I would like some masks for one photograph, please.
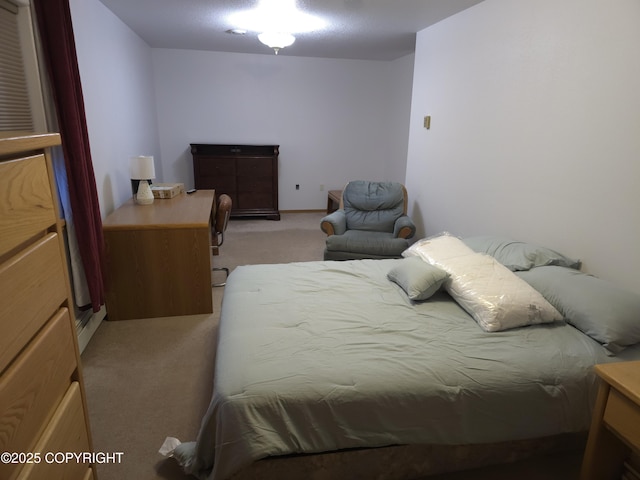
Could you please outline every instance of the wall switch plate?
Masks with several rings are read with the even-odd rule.
[[[425,116],[424,118],[424,122],[423,124],[425,129],[430,129],[431,117],[432,116]]]
[[[320,184],[320,191],[324,191],[324,184]]]

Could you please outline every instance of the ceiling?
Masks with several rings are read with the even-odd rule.
[[[298,9],[320,17],[327,22],[327,27],[319,31],[304,33],[295,33],[296,39],[295,44],[280,51],[280,55],[375,60],[393,60],[413,52],[415,47],[415,33],[441,20],[476,4],[483,0],[296,0]],[[153,48],[167,48],[261,54],[273,55],[273,51],[258,41],[256,31],[248,31],[244,36],[228,34],[224,31],[241,26],[230,23],[228,17],[230,13],[256,8],[258,0],[102,0],[100,1]]]

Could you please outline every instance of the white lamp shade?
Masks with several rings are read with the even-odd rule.
[[[130,178],[134,180],[147,180],[155,178],[154,157],[152,156],[136,156],[130,158]]]
[[[258,38],[260,42],[276,50],[287,47],[293,44],[295,40],[294,36],[288,33],[278,32],[265,32],[258,35]]]

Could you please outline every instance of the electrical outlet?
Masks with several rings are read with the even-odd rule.
[[[324,191],[324,184],[320,184],[320,191]]]
[[[296,184],[295,187],[296,190],[299,190],[300,189],[300,185],[298,184]]]

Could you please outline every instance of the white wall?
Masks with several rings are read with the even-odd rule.
[[[181,181],[193,186],[192,160],[189,143],[280,144],[279,181],[279,206],[281,210],[321,209],[326,207],[326,190],[340,188],[349,180],[357,178],[380,180],[393,175],[399,180],[404,179],[413,56],[393,62],[346,60],[179,50],[153,49],[153,58],[164,181]],[[395,98],[404,101],[402,108],[392,105]]]
[[[385,162],[384,176],[385,180],[404,183],[406,174],[410,112],[412,98],[411,94],[413,78],[415,54],[411,54],[388,63],[391,77],[389,93],[387,97],[389,126],[389,134],[388,138],[389,146],[388,156]]]
[[[82,84],[91,150],[101,210],[103,217],[132,196],[129,175],[129,157],[143,154],[156,156],[156,173],[159,178],[163,176],[158,139],[154,92],[154,82],[150,47],[135,34],[98,0],[70,0],[70,5],[79,67]]]
[[[326,191],[355,178],[404,180],[413,62],[413,55],[389,62],[343,60],[160,49],[152,49],[98,0],[70,0],[94,167],[102,214],[106,216],[131,196],[128,168],[129,156],[142,154],[155,155],[157,181],[171,182],[180,181],[194,185],[189,143],[260,143],[281,145],[280,166],[280,209],[285,210],[320,209],[326,207]]]
[[[459,235],[502,234],[542,244],[584,260],[584,269],[640,292],[640,220],[640,54],[640,3],[636,0],[542,0],[518,2],[507,0],[487,0],[418,33],[415,60],[406,184],[413,197],[412,212],[424,235],[446,230]],[[423,115],[432,115],[431,130],[422,128]]]

